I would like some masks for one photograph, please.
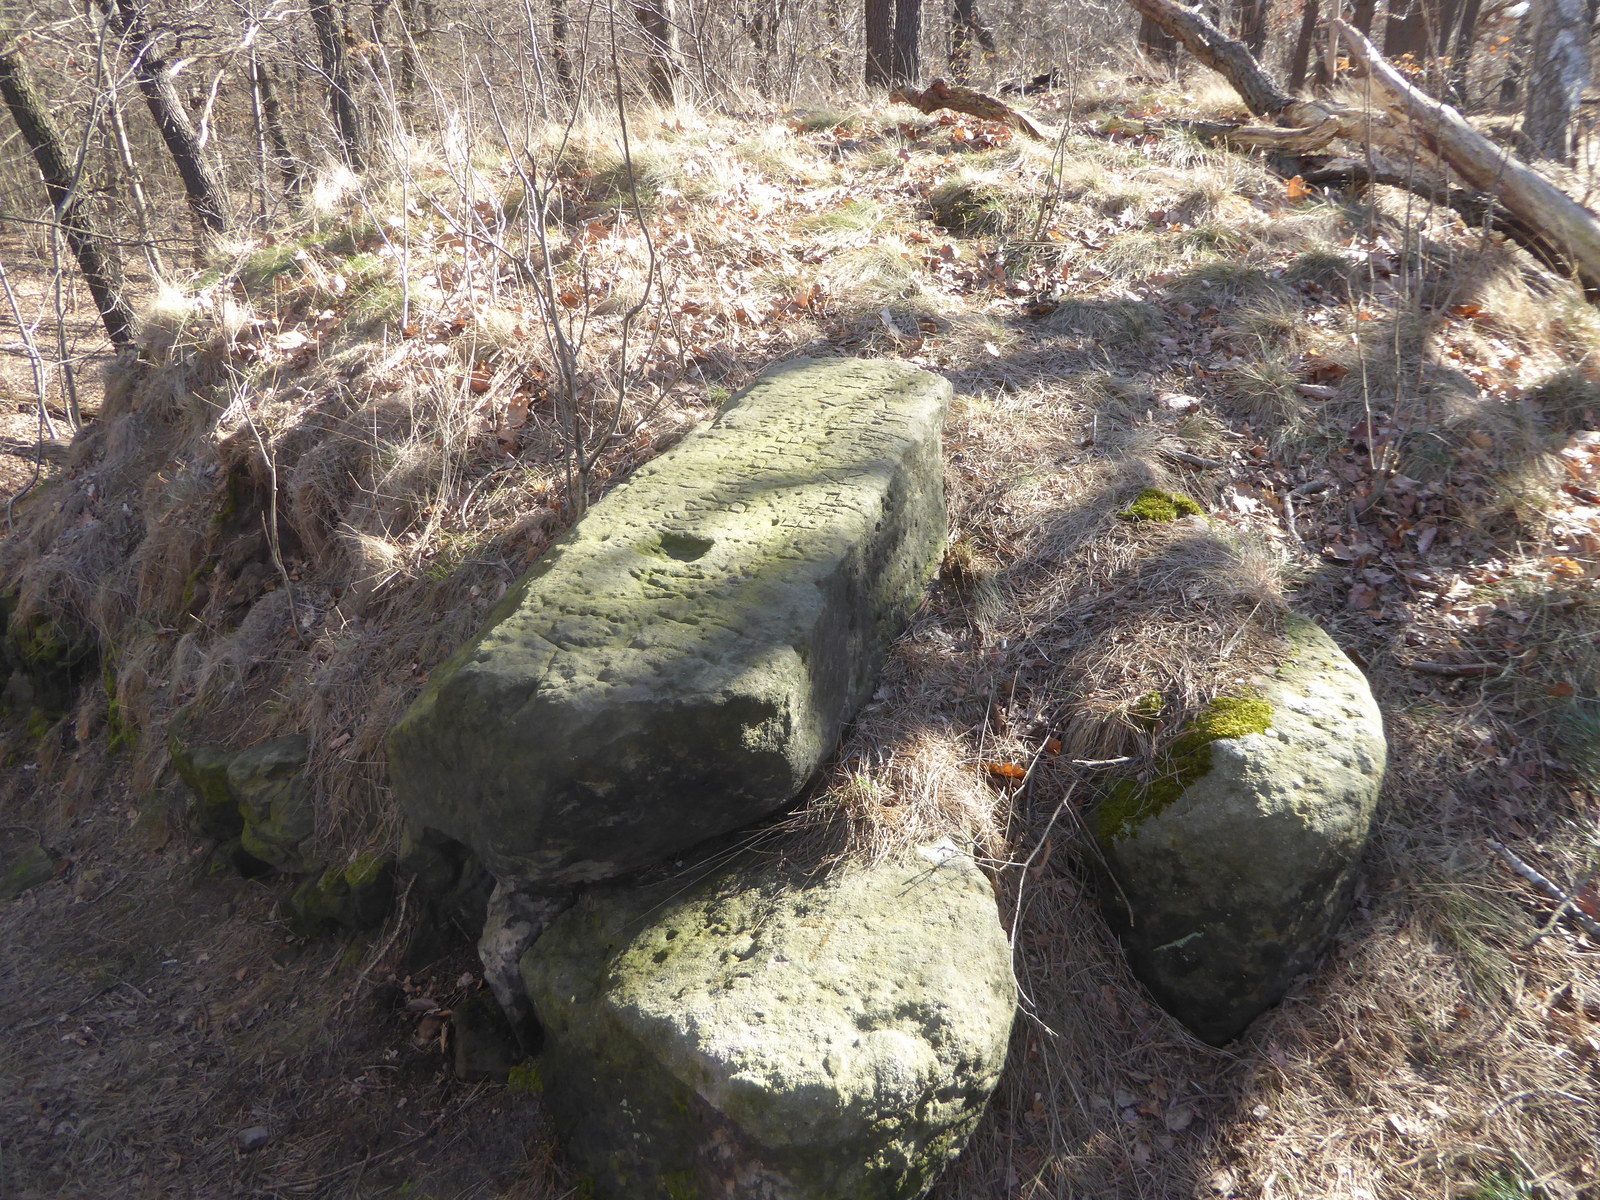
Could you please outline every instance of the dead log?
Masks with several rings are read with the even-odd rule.
[[[890,93],[890,99],[908,104],[926,114],[945,109],[1004,124],[1037,140],[1052,141],[1059,137],[1059,130],[1043,124],[1025,112],[990,94],[935,78],[926,88],[919,91],[907,85],[896,88]]]
[[[1362,158],[1320,155],[1305,159],[1298,173],[1306,184],[1317,187],[1356,191],[1375,184],[1403,189],[1457,213],[1472,227],[1489,229],[1514,241],[1542,265],[1561,277],[1571,277],[1574,264],[1558,247],[1536,229],[1509,213],[1493,196],[1450,185],[1441,174],[1415,164],[1399,164],[1375,155]]]
[[[1362,35],[1345,21],[1332,22],[1352,57],[1387,92],[1394,106],[1407,117],[1420,146],[1449,165],[1468,186],[1495,197],[1511,217],[1536,232],[1570,263],[1587,293],[1600,295],[1600,219],[1538,173],[1473,129],[1455,109],[1415,89]]]
[[[1456,110],[1413,87],[1354,26],[1338,18],[1332,22],[1352,57],[1385,91],[1404,122],[1333,101],[1298,100],[1278,84],[1240,41],[1230,38],[1201,12],[1173,0],[1128,0],[1134,9],[1172,34],[1198,59],[1224,76],[1254,114],[1275,119],[1294,128],[1216,127],[1202,134],[1235,147],[1306,153],[1339,138],[1409,160],[1430,155],[1446,164],[1472,189],[1492,198],[1505,214],[1498,218],[1486,202],[1469,204],[1438,182],[1438,172],[1426,167],[1421,183],[1403,169],[1378,180],[1425,194],[1439,193],[1460,212],[1476,212],[1531,251],[1542,262],[1577,278],[1590,295],[1600,295],[1600,219],[1522,162],[1472,129]]]

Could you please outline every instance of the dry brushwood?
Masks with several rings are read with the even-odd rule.
[[[1457,110],[1420,92],[1399,73],[1361,33],[1344,21],[1333,22],[1351,56],[1389,94],[1392,104],[1408,118],[1421,145],[1446,163],[1475,189],[1495,196],[1513,218],[1537,232],[1543,240],[1560,249],[1571,262],[1587,292],[1600,293],[1600,219],[1524,163],[1471,128]]]
[[[926,114],[945,109],[1004,124],[1036,140],[1051,141],[1059,136],[1059,130],[1043,124],[1025,112],[992,95],[936,78],[928,87],[920,91],[908,86],[896,88],[890,95],[890,100],[905,103]]]
[[[1590,296],[1600,294],[1600,219],[1544,178],[1470,127],[1455,109],[1420,92],[1353,26],[1339,19],[1331,22],[1355,62],[1384,92],[1394,113],[1364,110],[1330,100],[1298,100],[1278,84],[1242,43],[1228,36],[1199,11],[1172,0],[1128,0],[1132,7],[1171,35],[1201,61],[1224,75],[1253,113],[1282,122],[1290,128],[1185,122],[1195,135],[1236,147],[1305,154],[1320,150],[1337,138],[1394,156],[1406,165],[1373,173],[1371,180],[1401,187],[1429,198],[1445,197],[1452,207],[1507,234],[1554,271],[1576,275]],[[1445,165],[1481,195],[1461,194],[1442,183]],[[1125,121],[1108,132],[1129,131]],[[1496,209],[1504,209],[1505,219],[1496,219]]]

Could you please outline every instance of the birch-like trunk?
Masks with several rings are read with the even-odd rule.
[[[1527,68],[1526,104],[1522,131],[1533,154],[1565,163],[1572,159],[1572,124],[1590,77],[1585,6],[1582,0],[1534,0],[1532,36]]]

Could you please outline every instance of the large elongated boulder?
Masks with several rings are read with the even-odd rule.
[[[618,487],[557,542],[494,610],[484,631],[440,668],[389,740],[391,778],[410,816],[471,846],[495,875],[509,885],[537,889],[613,877],[774,812],[794,797],[832,749],[843,725],[870,694],[886,650],[917,605],[940,554],[945,534],[940,434],[951,390],[945,379],[887,360],[798,360],[771,369],[701,430]]]
[[[900,860],[817,875],[756,865],[713,876],[692,887],[595,888],[553,924],[522,960],[524,980],[546,1030],[542,1077],[566,1146],[602,1200],[902,1200],[920,1195],[965,1143],[1000,1075],[1015,1007],[1010,955],[991,886],[969,858],[945,841]]]
[[[1107,889],[1106,912],[1121,937],[1135,972],[1166,1009],[1214,1045],[1231,1041],[1313,964],[1346,914],[1385,768],[1386,748],[1381,716],[1364,676],[1322,629],[1307,620],[1290,620],[1290,655],[1256,694],[1220,698],[1183,732],[1145,785],[1128,784],[1113,792],[1094,812],[1095,830],[1118,887]]]

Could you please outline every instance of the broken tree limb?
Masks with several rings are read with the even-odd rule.
[[[1492,195],[1451,186],[1439,174],[1419,165],[1396,163],[1375,154],[1363,158],[1318,156],[1308,160],[1300,173],[1306,185],[1352,191],[1373,184],[1399,188],[1457,212],[1470,226],[1491,229],[1517,243],[1539,263],[1561,277],[1571,276],[1573,261],[1542,232],[1510,214]]]
[[[1406,151],[1405,141],[1380,113],[1372,113],[1330,100],[1306,100],[1295,97],[1264,69],[1243,43],[1230,37],[1198,10],[1172,0],[1127,0],[1134,9],[1172,33],[1195,57],[1224,76],[1254,115],[1274,119],[1290,129],[1244,126],[1216,134],[1217,139],[1236,147],[1304,154],[1322,148],[1337,136],[1392,151]]]
[[[1283,128],[1272,126],[1242,125],[1226,122],[1185,119],[1155,122],[1124,116],[1111,116],[1097,127],[1102,134],[1149,134],[1177,128],[1208,144],[1222,144],[1235,149],[1260,150],[1291,154],[1310,154],[1322,149],[1341,133],[1344,124],[1332,115],[1312,126],[1301,128]]]
[[[1567,915],[1593,937],[1600,938],[1600,922],[1591,917],[1577,906],[1578,895],[1569,893],[1529,864],[1508,847],[1497,840],[1490,838],[1489,843],[1506,862],[1514,872],[1533,884],[1558,904],[1557,915]]]
[[[1587,292],[1600,295],[1600,219],[1518,159],[1471,128],[1457,110],[1415,89],[1357,30],[1340,19],[1333,23],[1351,56],[1389,94],[1396,108],[1409,118],[1421,146],[1444,161],[1472,188],[1495,196],[1511,216],[1535,230],[1567,258]],[[1172,0],[1131,0],[1134,4],[1168,3]]]
[[[1197,9],[1187,7],[1174,0],[1129,0],[1130,5],[1144,17],[1176,38],[1191,54],[1226,78],[1239,94],[1253,114],[1264,117],[1278,117],[1297,105],[1295,98],[1264,70],[1243,42],[1231,38]]]
[[[890,99],[902,102],[930,114],[942,108],[1004,124],[1037,140],[1052,141],[1059,137],[1059,130],[1043,124],[1025,112],[990,94],[935,78],[928,86],[920,91],[909,86],[900,86],[890,93]]]

